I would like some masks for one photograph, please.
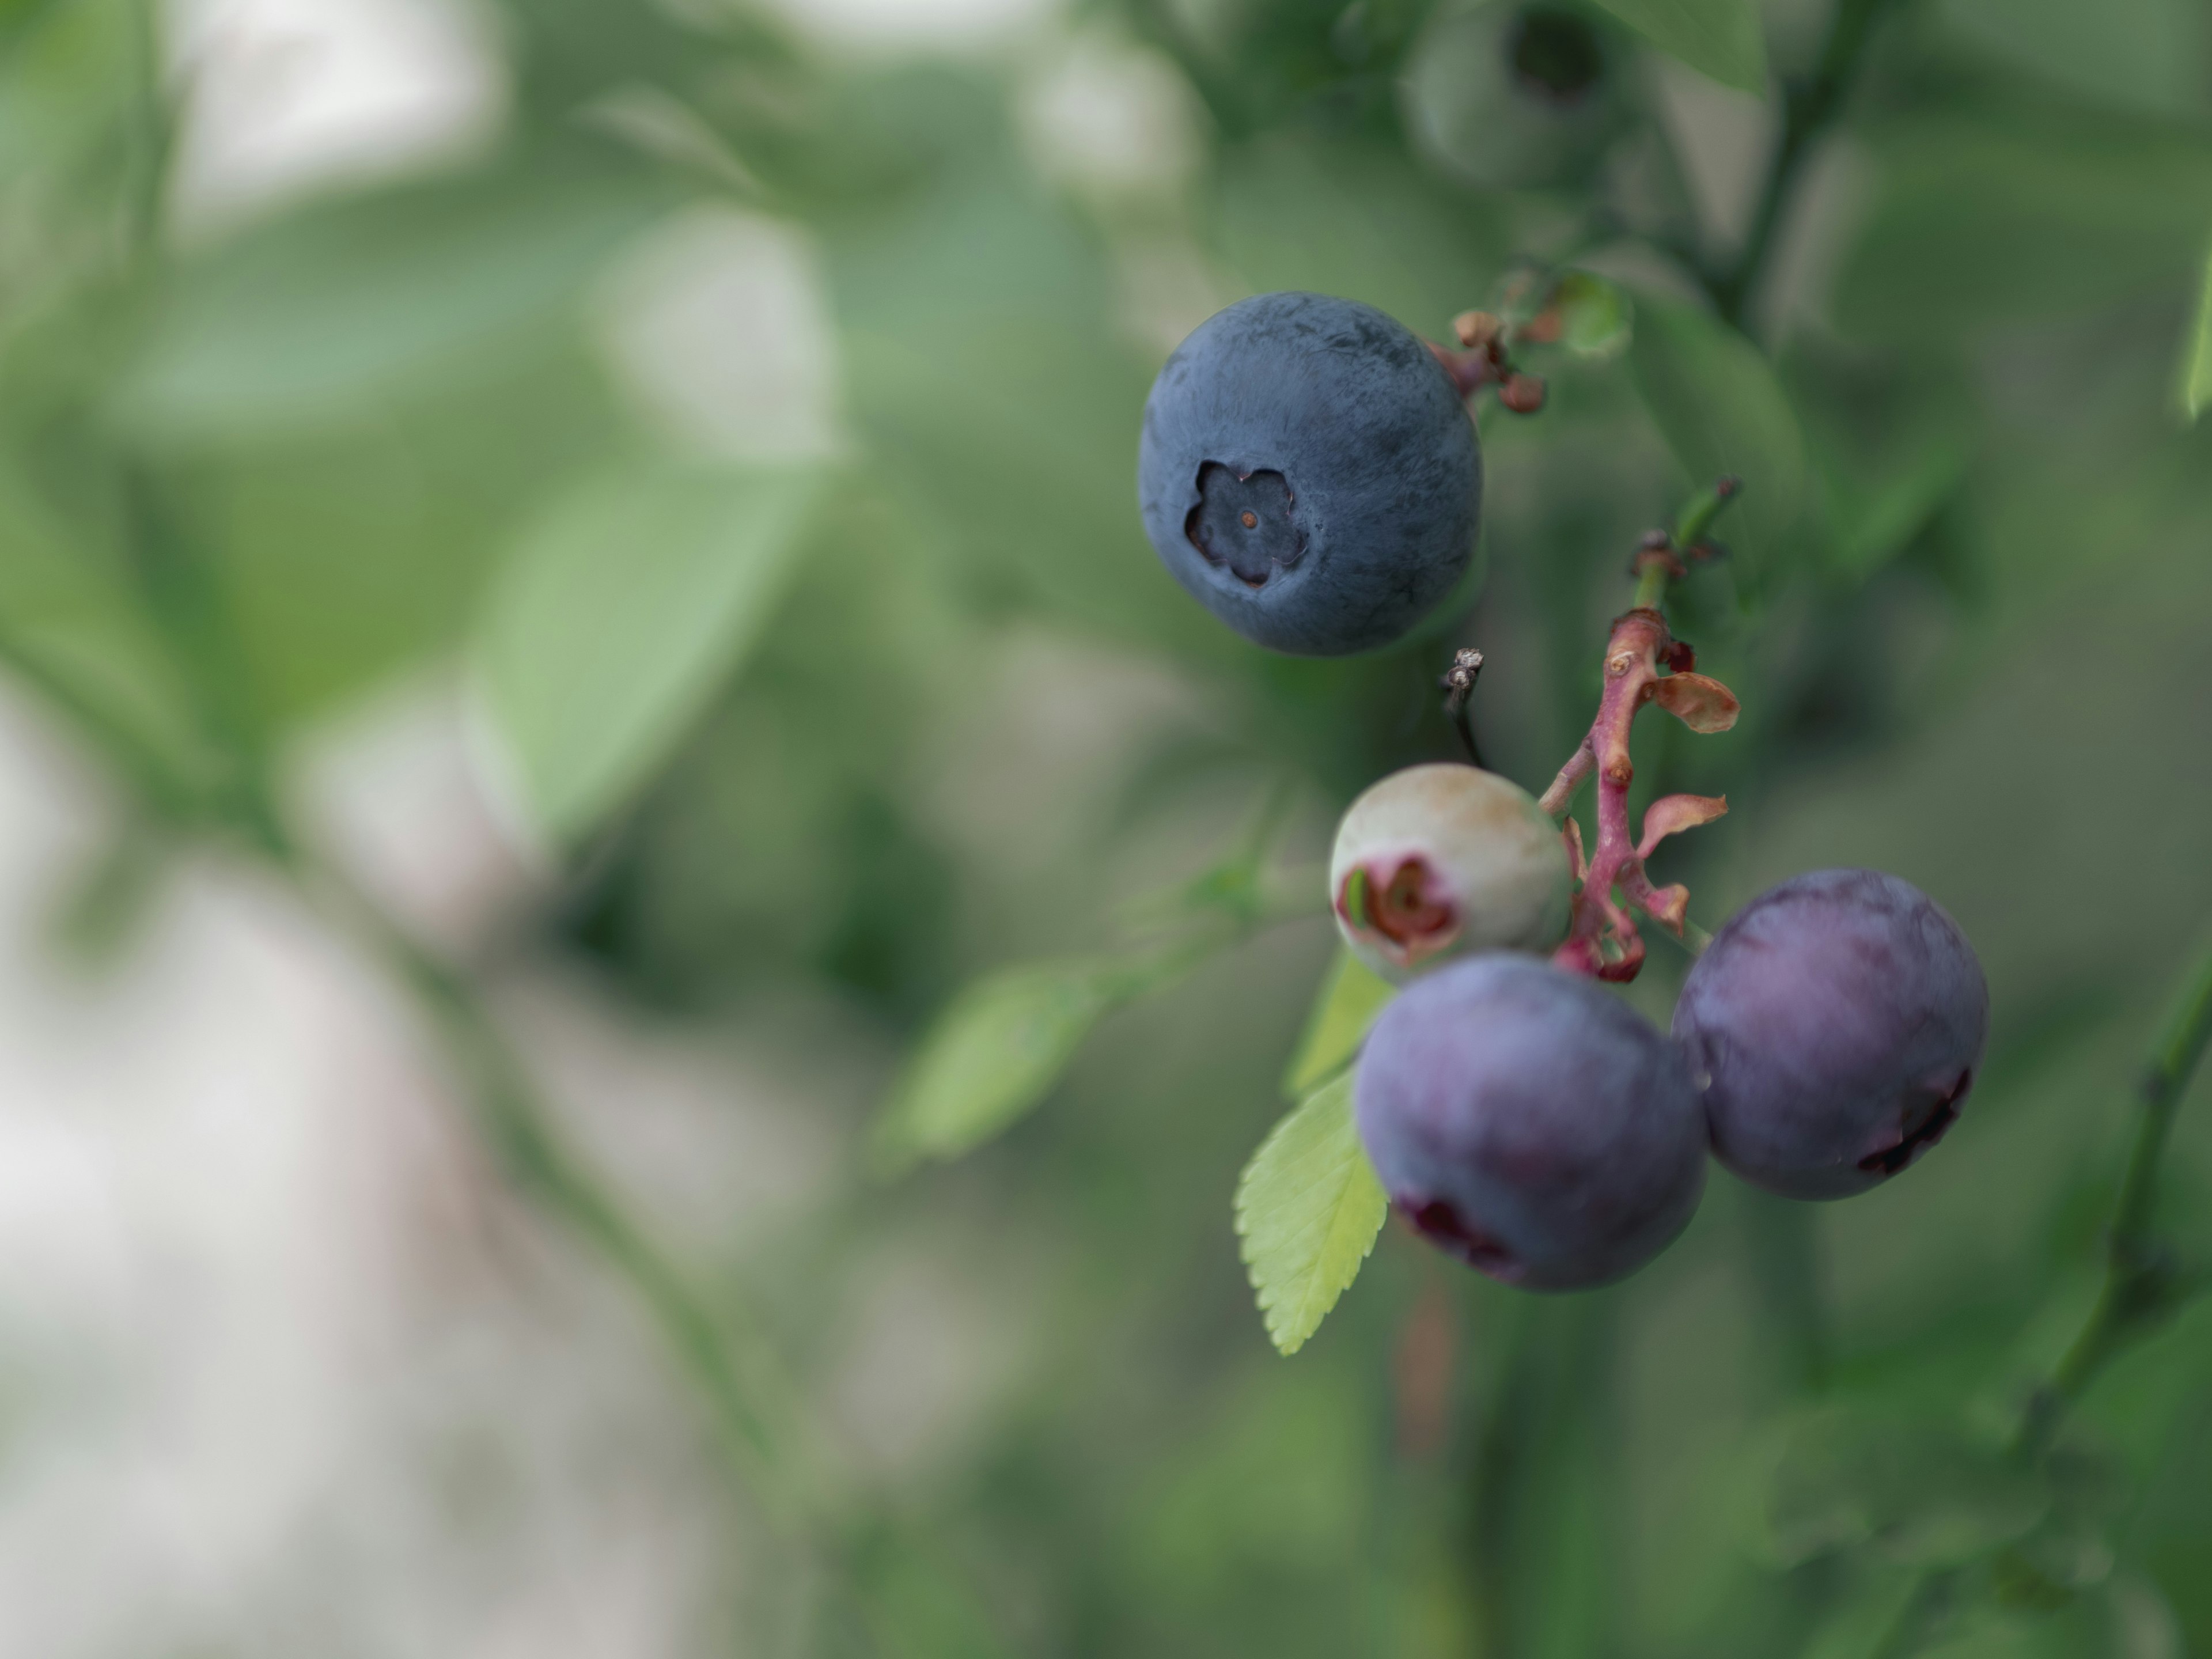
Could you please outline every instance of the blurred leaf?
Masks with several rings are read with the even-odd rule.
[[[665,194],[637,184],[573,170],[541,178],[495,174],[313,206],[244,234],[186,268],[161,305],[149,340],[118,391],[118,415],[134,428],[167,439],[191,441],[283,434],[298,424],[362,418],[381,403],[424,385],[477,377],[501,349],[561,313],[616,246],[665,204]]]
[[[1285,1093],[1296,1101],[1350,1063],[1357,1054],[1376,1015],[1395,995],[1395,988],[1363,964],[1349,949],[1340,945],[1314,1002],[1282,1085]]]
[[[1765,92],[1767,64],[1755,0],[1597,0],[1603,8],[1692,67],[1721,82],[1756,94]]]
[[[1614,356],[1629,347],[1632,334],[1632,306],[1626,291],[1607,279],[1586,272],[1567,272],[1556,287],[1551,301],[1559,315],[1559,343],[1577,357],[1595,361]]]
[[[877,1158],[883,1172],[895,1174],[923,1158],[948,1158],[961,1155],[1003,1131],[1048,1093],[1097,1019],[1129,993],[1127,967],[1111,957],[1090,957],[1019,965],[989,975],[967,986],[938,1018],[897,1083],[875,1128]]]
[[[2191,133],[2166,125],[2052,109],[2045,105],[1972,117],[1949,113],[1893,121],[1868,135],[1883,182],[1876,204],[1838,272],[1834,313],[1846,331],[1871,340],[1941,340],[2164,289],[2202,253],[2203,215],[2175,209],[2212,198],[2212,149]]]
[[[853,1570],[859,1592],[859,1613],[872,1638],[872,1650],[889,1659],[1011,1659],[1011,1653],[975,1590],[961,1578],[953,1563],[938,1552],[894,1535],[886,1528],[866,1534],[853,1549]]]
[[[642,463],[586,480],[555,501],[522,540],[492,592],[475,649],[482,697],[538,819],[559,841],[574,843],[648,775],[766,621],[798,551],[819,482],[811,471],[738,471]]]
[[[1255,1153],[1241,1176],[1234,1205],[1243,1259],[1270,1338],[1280,1353],[1292,1355],[1304,1344],[1356,1277],[1385,1220],[1389,1202],[1361,1147],[1352,1119],[1352,1077],[1348,1073],[1320,1087],[1282,1119]]]
[[[137,820],[122,824],[88,862],[77,871],[47,920],[53,948],[74,965],[94,973],[114,966],[142,934],[157,904],[172,866],[171,846]]]
[[[2192,423],[2212,400],[2212,257],[2208,257],[2190,339],[2185,346],[2183,356],[2182,398],[2185,411]]]
[[[2029,72],[2080,96],[2167,115],[2185,116],[2203,108],[2206,92],[2203,66],[2212,48],[2212,16],[2199,0],[2104,0],[2087,7],[2075,0],[1944,0],[1933,12],[1955,37],[1985,52],[1992,62]]]
[[[1103,252],[1007,154],[992,149],[914,191],[891,209],[825,225],[823,244],[855,418],[867,440],[866,466],[952,565],[956,593],[1001,605],[1010,598],[1056,612],[1082,627],[1220,653],[1230,648],[1148,551],[1130,491],[1149,370],[1115,332]],[[993,97],[970,93],[973,119],[994,114]]]
[[[1830,560],[1836,573],[1852,581],[1865,580],[1904,550],[1960,486],[1969,459],[1963,444],[1954,437],[1934,438],[1887,477],[1855,491],[1824,465],[1821,478],[1835,536]]]
[[[193,456],[187,480],[195,531],[216,562],[263,715],[272,726],[296,725],[412,663],[459,648],[483,611],[486,592],[522,523],[623,453],[630,441],[597,367],[580,349],[535,359],[523,370],[477,387],[450,387],[373,425],[311,429],[295,437]]]
[[[1255,290],[1304,289],[1358,300],[1376,307],[1428,337],[1449,339],[1449,320],[1476,302],[1504,253],[1504,240],[1487,214],[1430,185],[1397,155],[1352,143],[1324,144],[1284,133],[1239,149],[1224,159],[1215,214],[1223,254]]]
[[[2051,1495],[2039,1480],[1996,1449],[1974,1442],[1947,1421],[1835,1407],[1808,1413],[1787,1429],[1773,1473],[1767,1513],[1767,1546],[1777,1560],[1789,1565],[1833,1551],[1866,1547],[1894,1561],[1934,1565],[1961,1565],[2025,1534],[2048,1510]]]
[[[2052,1496],[2051,1507],[2038,1525],[2002,1553],[1993,1569],[2000,1597],[2033,1605],[2055,1605],[2108,1578],[2116,1563],[2112,1538],[2134,1498],[2126,1476],[2115,1458],[2088,1449],[2078,1439],[2057,1446],[2045,1460],[2045,1473]]]
[[[192,702],[134,587],[106,547],[49,509],[16,465],[0,460],[0,652],[98,726],[116,732],[138,751],[157,757],[173,782],[191,789],[206,784],[225,763],[196,724]]]
[[[1729,473],[1743,481],[1742,495],[1732,510],[1740,532],[1731,542],[1772,561],[1802,509],[1805,481],[1804,446],[1792,407],[1765,357],[1747,339],[1706,311],[1646,295],[1641,301],[1630,360],[1634,377],[1658,430],[1691,478],[1700,483]]]

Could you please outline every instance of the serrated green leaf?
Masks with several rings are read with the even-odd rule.
[[[1598,0],[1604,9],[1677,58],[1718,82],[1755,94],[1764,92],[1767,63],[1755,0]]]
[[[1560,315],[1559,344],[1577,357],[1595,361],[1613,357],[1627,348],[1632,334],[1632,307],[1626,293],[1617,285],[1592,273],[1575,271],[1563,276],[1554,291],[1552,302]]]
[[[2212,405],[2212,257],[2208,257],[2193,326],[2183,355],[2182,404],[2187,417],[2192,423],[2208,405]]]
[[[638,463],[588,479],[558,499],[520,541],[492,592],[475,649],[481,697],[531,810],[556,841],[570,844],[588,832],[652,772],[766,620],[791,567],[820,485],[817,475],[807,470],[747,471]]]
[[[1283,1083],[1285,1092],[1297,1101],[1350,1063],[1358,1050],[1376,1015],[1395,995],[1395,988],[1365,966],[1346,947],[1340,946],[1318,991]]]
[[[1808,1413],[1789,1425],[1782,1436],[1769,1492],[1766,1545],[1776,1561],[1791,1565],[1833,1550],[1865,1547],[1892,1561],[1928,1566],[1961,1565],[2027,1533],[2051,1508],[2048,1486],[1996,1448],[1982,1445],[1944,1419],[1832,1407]]]
[[[988,975],[966,987],[938,1018],[894,1089],[876,1128],[876,1151],[883,1172],[894,1173],[921,1159],[956,1158],[1001,1132],[1048,1094],[1097,1019],[1127,993],[1127,974],[1110,958],[1088,957],[1024,964]]]
[[[1280,1352],[1292,1355],[1308,1340],[1354,1279],[1373,1245],[1387,1214],[1388,1200],[1360,1146],[1352,1118],[1352,1082],[1348,1072],[1316,1090],[1279,1122],[1244,1169],[1236,1194],[1235,1212],[1242,1253],[1269,1337]]]
[[[1635,380],[1657,428],[1691,479],[1701,483],[1723,473],[1737,476],[1745,486],[1725,535],[1730,545],[1770,562],[1795,527],[1803,501],[1806,475],[1803,441],[1790,403],[1763,355],[1744,337],[1706,311],[1647,295],[1641,300],[1630,360]]]

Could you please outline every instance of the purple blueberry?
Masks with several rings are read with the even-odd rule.
[[[1462,958],[1413,982],[1377,1018],[1359,1062],[1354,1092],[1358,1132],[1393,1205],[1431,1242],[1500,1281],[1533,1290],[1577,1290],[1619,1279],[1645,1264],[1679,1234],[1696,1208],[1704,1178],[1706,1128],[1680,1052],[1633,1009],[1599,986],[1523,955],[1496,952]]]
[[[1473,556],[1482,480],[1474,425],[1449,376],[1421,340],[1387,315],[1364,304],[1299,292],[1248,298],[1212,316],[1188,337],[1161,370],[1147,403],[1140,444],[1138,490],[1146,532],[1173,575],[1223,622],[1263,647],[1302,655],[1339,655],[1383,647],[1402,636],[1457,582]]]
[[[1840,868],[1799,876],[1758,896],[1722,928],[1687,977],[1672,1024],[1704,1097],[1715,1155],[1741,1177],[1786,1196],[1826,1200],[1864,1192],[1908,1166],[1941,1138],[1960,1112],[1984,1050],[1988,1018],[1987,984],[1973,949],[1950,917],[1911,883],[1878,872]]]

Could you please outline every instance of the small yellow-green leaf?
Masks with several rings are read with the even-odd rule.
[[[896,1085],[875,1130],[878,1162],[888,1174],[922,1159],[955,1158],[1001,1132],[1048,1094],[1097,1020],[1126,992],[1126,974],[1110,959],[1081,957],[1024,964],[993,973],[968,985],[940,1015]]]
[[[2212,257],[2208,257],[2202,289],[2190,338],[2185,348],[2181,394],[2185,416],[2192,423],[2207,406],[2212,406]]]
[[[1756,94],[1765,90],[1766,64],[1756,0],[1599,0],[1603,8],[1644,34],[1671,55],[1722,83]]]
[[[1279,1352],[1289,1356],[1304,1345],[1357,1275],[1383,1224],[1389,1202],[1360,1146],[1352,1119],[1352,1082],[1347,1072],[1316,1090],[1281,1120],[1243,1170],[1236,1194],[1235,1212],[1242,1253],[1269,1337]]]
[[[1395,994],[1395,988],[1359,961],[1348,948],[1340,947],[1318,992],[1284,1080],[1285,1093],[1296,1101],[1345,1067],[1356,1054],[1374,1018]]]

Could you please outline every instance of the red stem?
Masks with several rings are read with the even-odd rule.
[[[1657,610],[1639,607],[1615,620],[1605,653],[1605,684],[1597,714],[1588,735],[1539,803],[1552,816],[1563,819],[1583,780],[1595,771],[1598,779],[1597,841],[1584,867],[1578,827],[1569,822],[1564,832],[1582,889],[1574,899],[1569,935],[1554,954],[1554,963],[1570,970],[1620,982],[1634,979],[1644,958],[1644,947],[1632,912],[1642,912],[1679,936],[1683,933],[1687,894],[1680,886],[1654,890],[1644,868],[1644,854],[1631,829],[1627,795],[1634,775],[1629,738],[1636,713],[1658,693],[1663,663],[1685,659]]]

